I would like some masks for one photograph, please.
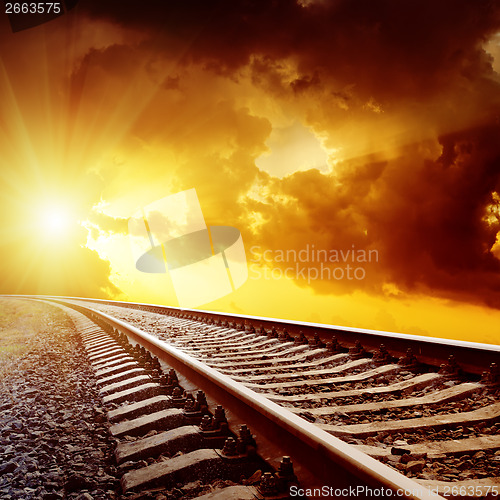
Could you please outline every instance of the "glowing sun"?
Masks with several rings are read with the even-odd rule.
[[[66,207],[58,206],[47,206],[42,209],[40,213],[39,222],[42,230],[47,236],[56,237],[64,235],[70,228],[72,220],[71,214]]]

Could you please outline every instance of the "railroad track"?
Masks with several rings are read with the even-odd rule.
[[[300,494],[364,498],[396,496],[403,498],[438,498],[438,494],[457,498],[496,497],[500,492],[500,376],[498,368],[499,347],[338,328],[138,304],[54,298],[88,317],[74,320],[83,332],[96,375],[103,386],[103,398],[110,407],[111,432],[117,437],[134,435],[138,440],[118,444],[116,460],[130,462],[132,469],[122,477],[123,490],[130,492],[200,476],[207,482],[221,476],[238,484],[217,492],[211,498],[283,498]],[[144,466],[143,458],[170,455],[176,449],[184,454]]]

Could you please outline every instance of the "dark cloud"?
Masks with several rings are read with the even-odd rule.
[[[485,221],[489,205],[493,203],[493,193],[500,191],[500,148],[499,141],[500,127],[495,124],[453,134],[440,138],[444,153],[435,161],[423,158],[415,165],[406,165],[405,176],[394,176],[383,192],[386,206],[371,218],[375,232],[381,234],[387,251],[388,263],[394,279],[410,287],[417,287],[423,284],[432,289],[444,289],[464,295],[476,295],[491,305],[500,306],[500,261],[490,252],[500,228],[498,220]],[[400,163],[413,163],[411,152]]]
[[[289,57],[297,63],[301,74],[291,85],[296,90],[318,82],[322,78],[329,82],[354,83],[359,92],[393,100],[395,96],[424,96],[447,87],[458,79],[467,82],[491,73],[491,61],[480,45],[500,27],[500,5],[493,0],[445,0],[438,2],[426,0],[400,2],[396,0],[340,0],[329,2],[313,2],[305,7],[292,0],[274,0],[270,2],[232,1],[150,1],[142,8],[135,2],[112,1],[102,2],[88,0],[79,6],[80,11],[94,18],[103,19],[148,33],[150,43],[185,62],[204,62],[221,71],[231,71],[247,64],[253,56],[269,57],[272,61]]]
[[[316,249],[361,249],[378,251],[379,260],[363,265],[367,273],[364,281],[312,281],[310,285],[320,293],[359,289],[383,292],[384,283],[393,283],[401,290],[457,298],[462,300],[482,302],[500,308],[500,261],[492,252],[500,227],[498,208],[498,194],[500,187],[500,125],[492,124],[439,137],[442,153],[432,157],[423,153],[420,144],[405,147],[397,158],[377,162],[358,158],[340,165],[336,174],[324,175],[314,170],[296,173],[281,180],[275,180],[271,197],[264,203],[249,201],[248,210],[260,213],[263,219],[275,224],[264,225],[258,236],[261,247],[275,250],[315,245]],[[278,233],[271,229],[277,225],[281,228]],[[288,266],[287,262],[276,265]]]

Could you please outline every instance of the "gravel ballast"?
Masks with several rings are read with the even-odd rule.
[[[56,499],[60,498],[91,499],[116,499],[119,494],[119,482],[114,464],[114,443],[108,434],[106,417],[84,349],[72,322],[59,308],[46,304],[32,304],[37,316],[36,327],[38,331],[29,339],[29,350],[18,358],[10,361],[8,366],[4,366],[4,375],[0,382],[0,499]],[[0,305],[5,323],[10,304],[2,298]]]

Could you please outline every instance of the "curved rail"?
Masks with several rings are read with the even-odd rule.
[[[453,355],[463,371],[474,374],[480,375],[493,363],[500,363],[500,345],[478,343],[383,331],[306,322],[268,318],[264,317],[217,312],[193,309],[187,309],[153,304],[70,297],[60,297],[32,296],[34,297],[83,301],[126,307],[153,312],[178,316],[185,315],[192,319],[234,322],[243,328],[253,326],[256,330],[261,327],[268,328],[285,329],[291,334],[302,332],[308,337],[312,338],[314,334],[318,333],[326,339],[335,337],[341,342],[352,345],[356,339],[367,348],[376,349],[383,343],[387,349],[394,353],[403,356],[409,348],[423,363],[438,367],[445,362]]]
[[[259,455],[275,466],[284,455],[292,455],[295,469],[304,489],[325,488],[332,492],[350,493],[359,498],[372,498],[376,489],[381,497],[388,496],[418,500],[442,498],[426,488],[319,428],[199,361],[153,336],[131,325],[97,310],[76,305],[71,300],[52,297],[51,300],[77,309],[84,310],[101,319],[139,343],[173,368],[182,376],[205,392],[208,400],[225,406],[230,423],[247,423],[257,434],[259,442]]]

